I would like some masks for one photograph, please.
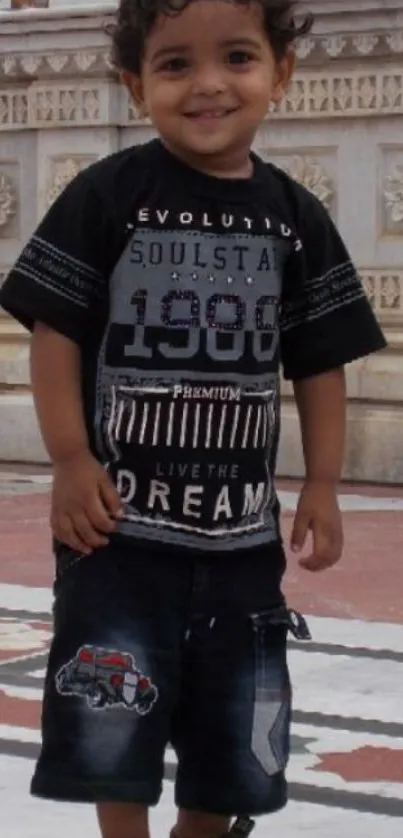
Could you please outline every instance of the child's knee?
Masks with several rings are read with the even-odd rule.
[[[102,803],[97,805],[97,812],[102,838],[149,838],[148,817],[148,812],[147,808],[141,805],[128,803]]]

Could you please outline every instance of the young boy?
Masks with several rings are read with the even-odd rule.
[[[122,0],[113,35],[115,61],[138,109],[149,115],[160,139],[118,153],[89,167],[65,189],[24,249],[2,290],[0,303],[32,331],[32,383],[38,417],[54,471],[51,519],[56,557],[54,632],[45,687],[42,751],[32,784],[33,794],[57,800],[96,802],[102,838],[148,838],[148,808],[159,802],[165,749],[169,742],[178,754],[176,838],[217,838],[228,831],[232,817],[273,812],[286,804],[285,770],[289,753],[290,689],[286,658],[286,636],[289,628],[304,636],[304,620],[286,608],[281,590],[285,561],[273,482],[279,431],[279,366],[293,382],[301,423],[306,475],[293,530],[292,547],[301,551],[311,530],[314,549],[300,564],[312,572],[333,566],[342,554],[342,527],[336,494],[343,463],[346,406],[344,365],[386,345],[346,249],[321,203],[284,173],[250,153],[254,138],[272,103],[280,101],[294,69],[294,39],[309,29],[309,20],[298,30],[289,0]],[[237,831],[250,827],[241,819]]]

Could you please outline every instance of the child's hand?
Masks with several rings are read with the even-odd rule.
[[[55,539],[82,553],[89,554],[93,549],[108,545],[108,536],[115,528],[117,519],[122,515],[122,504],[116,489],[105,470],[89,451],[84,451],[70,459],[55,464],[52,496],[51,525]]]
[[[312,554],[299,560],[299,564],[305,569],[316,572],[332,567],[341,559],[343,547],[343,536],[342,521],[337,496],[336,485],[330,483],[312,482],[307,481],[304,485],[300,497],[294,522],[291,545],[294,552],[300,552],[303,548],[307,539],[308,531],[312,531],[313,549]]]

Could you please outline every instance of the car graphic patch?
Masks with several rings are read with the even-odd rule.
[[[151,680],[138,669],[132,654],[85,644],[77,652],[75,656],[59,669],[55,677],[56,689],[60,695],[85,697],[90,709],[103,709],[113,706],[122,706],[127,709],[134,710],[140,715],[148,715],[158,698],[158,690]]]

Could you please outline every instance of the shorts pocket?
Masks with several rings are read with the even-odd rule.
[[[303,617],[296,612],[290,611],[283,605],[277,608],[250,615],[253,633],[255,676],[255,691],[251,740],[252,752],[269,777],[284,771],[288,762],[290,753],[290,734],[292,703],[292,692],[287,660],[287,636],[289,631],[305,639],[310,637],[309,630]]]
[[[57,544],[55,551],[55,576],[53,589],[56,595],[60,584],[68,573],[76,567],[86,555],[66,545]]]

